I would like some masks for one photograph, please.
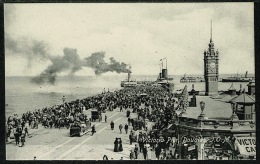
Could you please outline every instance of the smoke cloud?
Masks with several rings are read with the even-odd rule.
[[[48,44],[42,41],[32,40],[25,38],[21,38],[17,40],[12,39],[9,35],[6,35],[5,40],[5,49],[11,51],[11,53],[6,53],[9,55],[22,55],[27,58],[28,63],[27,67],[31,68],[32,63],[35,59],[39,59],[45,61],[51,61],[51,63],[41,74],[37,76],[32,78],[31,81],[36,84],[55,84],[56,79],[59,73],[65,72],[69,72],[69,75],[74,75],[74,73],[80,70],[84,67],[92,68],[97,76],[107,72],[126,73],[129,71],[126,64],[122,62],[122,63],[116,61],[113,57],[109,58],[110,62],[108,63],[104,61],[105,56],[105,52],[96,52],[91,54],[91,56],[87,57],[82,60],[77,53],[77,49],[67,48],[63,48],[63,56],[52,56],[49,52],[49,48]]]
[[[5,35],[5,47],[6,49],[11,51],[10,55],[15,55],[17,54],[22,55],[26,57],[28,62],[27,65],[28,68],[31,68],[32,63],[34,59],[48,60],[51,57],[49,53],[49,48],[48,44],[42,41],[33,40],[25,38],[21,38],[17,40],[16,40],[12,38],[8,35]]]
[[[91,53],[93,54],[89,57],[85,58],[85,66],[89,67],[93,69],[96,75],[99,75],[103,73],[110,72],[122,73],[126,73],[130,70],[127,69],[127,64],[123,63],[123,62],[121,63],[115,60],[113,57],[109,58],[110,59],[110,63],[106,63],[104,59],[105,55],[105,52],[97,52],[95,53]]]
[[[66,48],[65,47],[63,51],[64,55],[63,56],[59,56],[51,57],[50,59],[52,63],[52,64],[45,69],[40,75],[33,78],[32,77],[32,82],[39,84],[47,83],[54,84],[56,80],[57,74],[66,71],[70,71],[70,75],[71,73],[72,75],[77,71],[81,69],[82,69],[82,62],[80,59],[76,49]]]

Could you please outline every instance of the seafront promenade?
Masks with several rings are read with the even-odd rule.
[[[6,144],[6,160],[32,160],[35,156],[37,160],[102,160],[103,156],[107,155],[109,159],[119,160],[122,156],[124,160],[125,159],[129,159],[129,155],[130,151],[134,149],[135,142],[130,146],[129,139],[129,133],[133,127],[130,125],[127,135],[124,130],[121,135],[118,127],[120,124],[124,125],[127,123],[126,110],[122,112],[118,108],[113,111],[107,111],[106,113],[102,113],[103,120],[100,122],[92,122],[92,125],[95,125],[97,133],[95,133],[92,137],[90,132],[80,137],[69,137],[69,129],[65,128],[57,129],[58,128],[46,129],[40,124],[38,129],[29,129],[30,136],[26,138],[25,147],[20,147],[16,146],[14,140],[9,140]],[[114,141],[116,137],[121,138],[123,142],[123,152],[114,152]],[[115,129],[112,131],[110,127],[110,123],[112,120],[115,124]],[[154,150],[152,153],[150,150],[150,158],[155,159]],[[137,117],[137,113],[131,113],[131,118]],[[84,113],[90,116],[90,110],[86,110]],[[138,159],[143,159],[142,153],[139,153]],[[108,118],[105,124],[104,118],[106,114]]]

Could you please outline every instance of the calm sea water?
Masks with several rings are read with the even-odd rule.
[[[5,77],[5,95],[6,107],[5,111],[7,116],[13,115],[14,113],[21,114],[27,111],[33,111],[36,109],[40,109],[44,107],[48,107],[62,103],[62,97],[65,96],[67,101],[85,98],[102,92],[104,88],[113,91],[120,88],[120,81],[125,80],[126,76],[121,74],[122,75],[110,76],[82,76],[58,77],[55,85],[43,85],[41,86],[30,83],[31,77]],[[174,78],[174,83],[175,85],[174,90],[182,89],[187,84],[188,90],[191,90],[192,83],[179,83],[181,76],[169,76]],[[131,78],[138,80],[155,80],[158,76],[143,76],[134,76]],[[205,83],[194,83],[195,87],[195,90],[204,91],[205,89]],[[223,83],[219,82],[219,90],[227,90],[231,85],[231,83]],[[241,84],[247,91],[247,83],[238,83],[234,83],[234,87],[238,90]],[[227,77],[231,75],[223,75],[219,78]]]

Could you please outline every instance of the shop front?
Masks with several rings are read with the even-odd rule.
[[[204,160],[232,160],[233,158],[233,150],[230,142],[223,140],[225,139],[220,138],[216,138],[212,139],[212,138],[205,143],[204,148]]]
[[[198,147],[197,145],[199,141],[197,140],[199,139],[194,136],[183,136],[180,144],[181,155],[181,159],[198,159]]]

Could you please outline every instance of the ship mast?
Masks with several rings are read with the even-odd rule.
[[[131,76],[131,65],[129,64],[128,79],[128,82],[130,82]]]

